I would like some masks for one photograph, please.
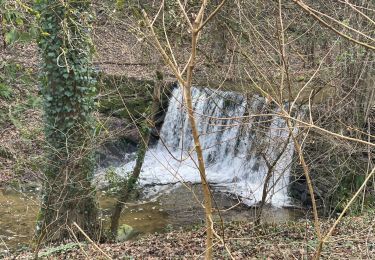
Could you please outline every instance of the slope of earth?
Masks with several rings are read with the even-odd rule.
[[[41,123],[41,100],[38,94],[37,83],[38,85],[37,68],[38,57],[35,44],[27,45],[16,45],[5,50],[0,52],[0,156],[0,186],[13,180],[15,176],[21,176],[23,180],[38,178],[38,172],[36,165],[40,163],[41,145],[43,138]]]

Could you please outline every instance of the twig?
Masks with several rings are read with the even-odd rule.
[[[184,16],[188,24],[190,29],[191,29],[192,31],[193,27],[185,10],[185,9],[180,0],[177,0],[177,1]]]
[[[359,41],[341,32],[330,25],[314,13],[311,11],[309,6],[308,6],[300,0],[291,0],[299,6],[307,13],[311,16],[313,17],[321,23],[322,25],[338,34],[339,35],[352,42],[360,45],[371,50],[375,51],[375,46],[370,45],[366,43]]]
[[[151,32],[153,39],[154,37],[155,44],[154,46],[158,49],[163,58],[165,63],[169,65],[172,70],[174,74],[181,83],[181,84],[185,84],[185,82],[183,78],[181,76],[179,72],[178,68],[175,67],[175,65],[170,58],[161,45],[161,44],[156,34],[145,10],[142,10],[142,13],[145,21]]]
[[[71,228],[69,226],[68,229],[73,236],[80,249],[82,252],[86,257],[86,259],[89,259],[89,257],[85,250],[83,248],[81,244]]]
[[[369,181],[374,174],[375,172],[375,167],[374,167],[371,172],[364,181],[361,186],[357,191],[355,194],[347,204],[343,210],[340,215],[331,227],[327,234],[324,237],[320,242],[317,248],[317,252],[319,252],[321,251],[324,244],[328,240],[332,233],[343,217],[352,204],[366,186],[368,181]]]
[[[225,4],[227,0],[223,0],[217,7],[208,17],[205,21],[204,20],[200,26],[199,25],[198,31],[202,30],[205,25],[217,14],[224,5]]]
[[[73,224],[86,238],[91,244],[93,244],[94,247],[99,251],[108,259],[112,260],[112,258],[107,254],[93,241],[92,240],[79,226],[76,222],[73,222]]]

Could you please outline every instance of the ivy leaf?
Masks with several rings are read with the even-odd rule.
[[[29,42],[33,40],[33,36],[29,33],[28,32],[24,32],[20,34],[19,39],[20,41],[25,42]]]
[[[15,42],[17,40],[18,36],[18,34],[16,30],[14,29],[11,30],[11,31],[5,34],[5,41],[7,44],[11,44]]]
[[[29,33],[32,38],[36,38],[38,34],[38,28],[36,26],[32,26],[29,30]]]
[[[64,109],[65,107],[66,112],[71,112],[72,110],[73,109],[69,106],[65,106]]]
[[[15,21],[16,21],[16,24],[20,26],[24,24],[24,22],[22,18],[21,17],[17,17]]]

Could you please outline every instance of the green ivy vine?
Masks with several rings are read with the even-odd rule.
[[[17,0],[13,1],[5,0],[0,0],[0,30],[2,34],[4,48],[6,45],[10,45],[16,42],[29,42],[33,40],[37,37],[38,30],[35,21],[35,13],[33,9],[28,6],[23,0]]]
[[[91,183],[94,167],[91,144],[94,136],[94,122],[92,116],[92,112],[94,108],[94,96],[96,92],[96,87],[92,69],[92,61],[93,45],[90,37],[92,29],[91,1],[81,0],[69,0],[65,1],[55,0],[35,0],[35,9],[40,31],[37,43],[42,57],[40,81],[40,89],[43,98],[45,139],[47,143],[46,150],[46,164],[44,172],[47,180],[45,184],[43,198],[43,205],[39,219],[39,227],[48,226],[61,214],[65,214],[67,219],[71,213],[82,217],[85,232],[96,233],[96,221],[97,213]],[[64,196],[55,196],[63,192]],[[61,207],[65,209],[59,212]],[[59,236],[64,237],[65,233]]]
[[[90,125],[91,121],[91,113],[94,107],[94,102],[93,97],[96,91],[95,84],[91,67],[91,60],[93,47],[90,36],[92,16],[89,11],[90,1],[55,1],[39,0],[36,3],[36,8],[39,13],[39,23],[41,32],[38,41],[38,45],[40,49],[43,60],[41,68],[41,90],[44,100],[45,122],[45,134],[48,143],[52,144],[57,149],[66,149],[69,153],[69,148],[66,141],[69,137],[69,144],[76,145],[81,145],[85,136],[82,135],[83,131],[89,130],[88,135],[92,130]]]

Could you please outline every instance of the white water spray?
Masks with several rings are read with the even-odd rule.
[[[247,99],[238,93],[211,90],[206,88],[193,88],[192,93],[193,104],[205,160],[208,180],[216,190],[227,192],[239,197],[243,202],[249,205],[255,204],[261,200],[264,181],[270,166],[278,159],[273,168],[271,181],[269,185],[272,189],[268,197],[267,202],[275,206],[283,206],[289,204],[289,198],[287,194],[287,187],[289,183],[290,166],[294,152],[293,144],[288,137],[288,130],[285,121],[279,117],[266,114],[273,113],[262,98],[255,96]],[[140,185],[156,185],[185,182],[194,183],[199,183],[200,179],[190,126],[183,102],[183,96],[180,88],[176,88],[172,94],[167,114],[160,135],[160,139],[155,147],[149,149],[146,154],[140,177]],[[119,174],[123,175],[132,171],[135,163],[134,161],[116,169]]]

